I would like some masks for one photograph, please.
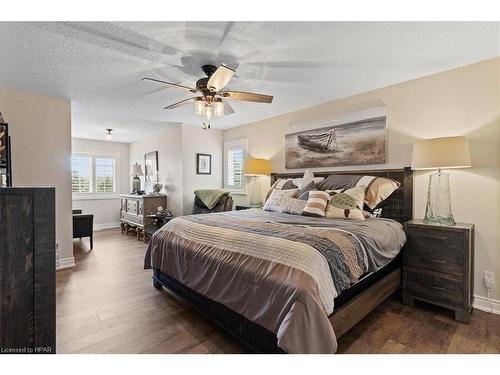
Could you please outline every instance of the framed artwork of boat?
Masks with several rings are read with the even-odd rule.
[[[386,114],[342,122],[331,120],[319,121],[312,125],[304,126],[306,130],[293,131],[285,135],[285,165],[287,169],[344,166],[380,164],[386,163]]]

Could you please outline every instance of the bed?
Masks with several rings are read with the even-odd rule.
[[[334,353],[337,348],[336,340],[400,287],[400,253],[406,240],[401,223],[412,218],[412,173],[410,168],[388,170],[314,173],[319,177],[334,174],[359,174],[393,178],[402,185],[385,202],[381,217],[358,222],[352,221],[314,218],[257,210],[234,211],[225,213],[178,217],[152,236],[145,259],[145,268],[153,268],[153,285],[157,288],[165,287],[223,328],[253,351],[264,353]],[[271,175],[272,182],[279,178],[293,178],[302,177],[297,172]]]

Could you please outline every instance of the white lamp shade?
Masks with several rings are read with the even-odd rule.
[[[460,136],[458,137],[445,137],[420,140],[414,143],[413,150],[412,165],[412,169],[417,170],[430,169],[471,168],[471,159],[468,141],[466,137]]]
[[[130,176],[143,176],[143,173],[141,165],[137,164],[132,165],[130,172]]]

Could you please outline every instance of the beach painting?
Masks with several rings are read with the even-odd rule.
[[[360,120],[333,124],[326,120],[322,122],[315,128],[293,132],[285,135],[285,165],[287,169],[345,166],[380,164],[386,163],[386,116],[378,116]]]

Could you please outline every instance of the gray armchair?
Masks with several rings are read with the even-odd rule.
[[[74,209],[73,212],[73,238],[90,237],[90,250],[94,249],[93,248],[93,214],[83,214],[81,209]]]

